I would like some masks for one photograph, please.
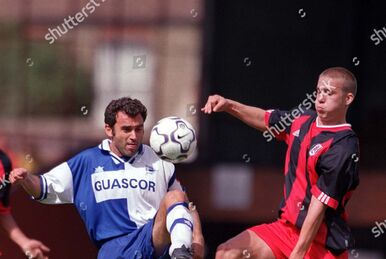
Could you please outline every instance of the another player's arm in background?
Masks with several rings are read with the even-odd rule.
[[[266,111],[260,108],[246,105],[230,99],[227,99],[219,95],[210,95],[205,105],[201,110],[202,111],[207,114],[211,114],[213,110],[213,112],[220,112],[224,111],[239,119],[248,125],[261,131],[266,131],[265,119],[265,115]]]
[[[35,198],[36,198],[40,197],[41,191],[41,184],[40,179],[38,176],[28,173],[27,169],[23,168],[17,168],[13,170],[12,170],[9,177],[11,183],[14,184],[20,184],[24,188],[27,193]]]
[[[189,210],[191,215],[193,219],[193,225],[192,242],[192,246],[193,258],[196,259],[203,259],[205,255],[205,242],[204,237],[202,231],[201,221],[196,206],[191,202],[189,202]],[[178,189],[182,190],[182,188],[178,181],[176,181],[176,185],[172,187],[179,186]],[[189,199],[186,192],[185,193],[185,198],[188,202],[190,200]]]
[[[189,206],[189,210],[193,220],[192,246],[193,258],[196,259],[203,259],[205,255],[205,242],[204,237],[202,232],[201,221],[196,206],[193,205],[193,203],[189,202],[189,198],[186,192],[178,180],[177,181],[175,176],[171,177],[172,181],[167,191],[178,190],[185,192],[185,199],[187,203],[188,201]],[[174,172],[175,168],[173,164],[168,162],[163,162],[163,166],[166,168],[169,168],[168,172]],[[171,173],[172,175],[175,173]]]
[[[191,206],[192,203],[189,203],[189,209],[190,209],[194,224],[193,233],[192,251],[193,253],[194,259],[200,259],[204,258],[205,254],[205,242],[204,237],[202,231],[201,223],[200,219],[196,206],[193,205]]]
[[[317,233],[324,218],[327,206],[313,196],[312,196],[310,205],[304,222],[300,233],[298,241],[296,245],[289,258],[290,259],[303,259],[308,250]]]
[[[28,257],[37,258],[49,258],[43,255],[51,250],[41,242],[37,240],[31,239],[26,236],[18,226],[13,217],[10,213],[6,214],[0,215],[0,224],[1,226],[12,241],[18,245]]]

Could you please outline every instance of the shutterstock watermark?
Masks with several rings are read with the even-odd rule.
[[[50,28],[49,27],[48,32],[45,36],[45,39],[50,43],[48,44],[53,44],[57,39],[61,37],[65,34],[70,30],[74,28],[84,21],[89,15],[95,12],[96,8],[100,6],[100,2],[104,2],[107,0],[90,0],[82,9],[73,16],[70,15],[66,18],[64,18],[64,22],[60,25],[55,28]]]
[[[371,229],[373,230],[371,230],[374,235],[375,238],[379,237],[382,233],[383,235],[385,231],[386,233],[386,218],[382,223],[382,221],[378,223],[377,221],[375,222],[376,226]]]
[[[385,38],[386,40],[386,27],[382,27],[384,28],[378,30],[376,29],[372,30],[375,32],[370,36],[370,38],[374,43],[375,45],[379,45]]]
[[[310,109],[313,105],[315,101],[317,95],[317,91],[316,90],[311,94],[307,93],[305,98],[296,108],[292,109],[290,113],[286,113],[285,116],[280,116],[280,121],[263,132],[263,136],[267,139],[267,142],[271,141],[277,135],[278,135],[291,125],[294,120],[302,115],[305,111]]]
[[[9,184],[12,183],[4,177],[6,176],[4,174],[2,178],[0,178],[0,190],[4,188]]]

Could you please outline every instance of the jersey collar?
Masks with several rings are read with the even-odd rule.
[[[329,129],[336,129],[340,128],[338,129],[345,128],[351,128],[351,124],[346,123],[342,124],[332,125],[320,125],[319,122],[319,117],[317,117],[316,120],[316,127],[319,128],[324,129],[322,128]]]
[[[100,145],[98,147],[102,150],[108,152],[111,156],[115,164],[123,163],[128,162],[131,164],[138,158],[143,154],[143,144],[140,145],[138,151],[131,157],[126,161],[111,151],[110,146],[111,140],[107,139],[104,139]]]

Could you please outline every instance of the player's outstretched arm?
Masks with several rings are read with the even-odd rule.
[[[15,221],[11,214],[6,214],[4,215],[0,215],[0,224],[7,234],[11,240],[17,244],[28,258],[47,259],[48,257],[44,255],[51,250],[41,242],[27,237],[18,226]]]
[[[193,203],[189,203],[189,207],[194,222],[193,235],[192,250],[194,259],[200,259],[204,258],[205,254],[205,244],[204,237],[202,231],[201,223],[199,215],[197,210]]]
[[[12,184],[20,184],[24,188],[27,193],[36,198],[40,196],[41,191],[40,180],[38,176],[31,174],[24,168],[17,168],[13,170],[12,170],[10,174],[9,179]]]
[[[205,105],[201,110],[206,114],[210,114],[213,112],[226,112],[239,119],[250,126],[257,129],[261,131],[266,131],[265,121],[264,120],[266,111],[260,108],[246,105],[230,99],[227,99],[219,95],[210,95]]]

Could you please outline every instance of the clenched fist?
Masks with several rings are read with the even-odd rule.
[[[47,254],[50,250],[47,246],[42,243],[41,241],[32,239],[28,239],[23,245],[23,250],[28,259],[32,258],[37,259],[48,259],[48,256],[45,255],[46,252]]]
[[[9,179],[12,184],[16,184],[19,183],[27,178],[28,174],[28,173],[27,169],[23,168],[17,168],[13,170],[12,170],[10,174]]]
[[[228,99],[225,98],[219,95],[213,95],[209,96],[205,106],[200,110],[207,114],[210,114],[213,110],[213,112],[217,112],[226,111],[230,104]]]

